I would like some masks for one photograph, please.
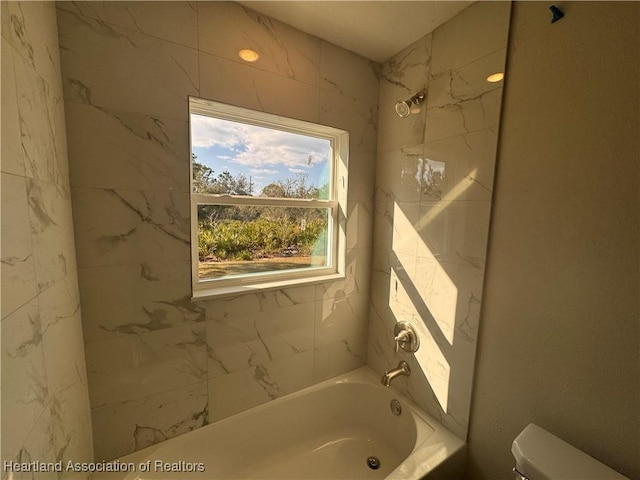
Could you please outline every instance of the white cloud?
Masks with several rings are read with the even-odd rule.
[[[316,138],[297,135],[282,131],[231,122],[198,115],[191,115],[192,145],[196,147],[222,147],[238,154],[229,159],[239,164],[260,168],[279,166],[306,168],[329,160],[330,146],[328,141]],[[227,158],[222,156],[218,158]]]
[[[297,174],[301,174],[307,172],[303,169],[293,168],[289,168],[288,170],[293,173]]]
[[[278,171],[273,169],[253,168],[249,168],[249,172],[253,174],[260,174],[273,175],[278,173]],[[264,177],[259,177],[262,178],[266,178]]]
[[[216,158],[224,160],[229,160],[233,158],[232,156],[224,155],[217,155]]]
[[[308,167],[310,162],[319,163],[328,160],[329,150],[329,145],[327,141],[273,130],[259,130],[245,132],[247,141],[245,150],[237,155],[234,161],[239,164],[257,166],[268,166],[283,165],[289,167]]]
[[[192,145],[196,147],[204,147],[202,148],[217,146],[229,148],[236,147],[244,142],[244,133],[241,125],[223,121],[209,117],[191,114],[191,131]]]

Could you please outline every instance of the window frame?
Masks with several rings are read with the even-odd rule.
[[[346,247],[346,223],[348,175],[349,136],[347,131],[327,126],[190,96],[189,101],[189,178],[191,245],[192,299],[197,300],[246,292],[280,288],[340,279],[345,277]],[[191,114],[200,115],[329,140],[332,146],[331,171],[329,189],[330,199],[306,199],[240,196],[225,194],[197,193],[193,191],[193,169],[191,137]],[[242,206],[246,205],[257,206],[330,209],[327,231],[327,266],[312,267],[238,275],[224,278],[200,280],[199,272],[198,231],[198,205]]]

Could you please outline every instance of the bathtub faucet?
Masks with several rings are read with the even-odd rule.
[[[391,385],[392,380],[401,375],[410,376],[411,372],[410,368],[406,361],[400,361],[397,368],[386,371],[383,375],[381,381],[382,384],[388,387]]]

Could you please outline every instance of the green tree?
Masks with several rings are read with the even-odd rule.
[[[192,153],[193,186],[194,192],[201,193],[212,193],[210,190],[214,182],[213,176],[215,171],[209,167],[196,161],[197,157],[196,155]]]
[[[239,174],[234,177],[229,172],[225,170],[213,181],[212,188],[214,190],[210,193],[237,195],[251,195],[252,186],[244,174]]]
[[[192,153],[193,185],[194,191],[198,193],[241,195],[252,195],[253,186],[243,173],[234,176],[226,170],[221,173],[215,178],[213,169],[203,164],[197,162],[197,156]]]
[[[278,180],[264,187],[261,193],[261,196],[275,197],[280,198],[298,198],[303,199],[314,198],[318,198],[319,189],[312,184],[307,186],[307,183],[309,174],[305,172],[301,173],[296,173],[294,177],[290,177]]]
[[[326,210],[313,208],[296,208],[220,205],[202,205],[198,207],[199,235],[199,248],[201,258],[236,259],[251,260],[265,256],[300,254],[309,255],[325,229],[327,223]],[[253,189],[251,181],[243,174],[233,175],[226,170],[216,176],[213,169],[198,162],[196,156],[192,154],[194,191],[200,193],[238,195],[252,195]],[[324,190],[308,184],[308,173],[299,173],[292,177],[278,180],[263,188],[260,195],[277,198],[294,198],[301,199],[318,198]]]

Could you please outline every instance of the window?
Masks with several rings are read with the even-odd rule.
[[[342,130],[196,98],[190,98],[191,174],[191,230],[193,294],[197,298],[341,278],[344,273],[348,146],[348,133]]]

